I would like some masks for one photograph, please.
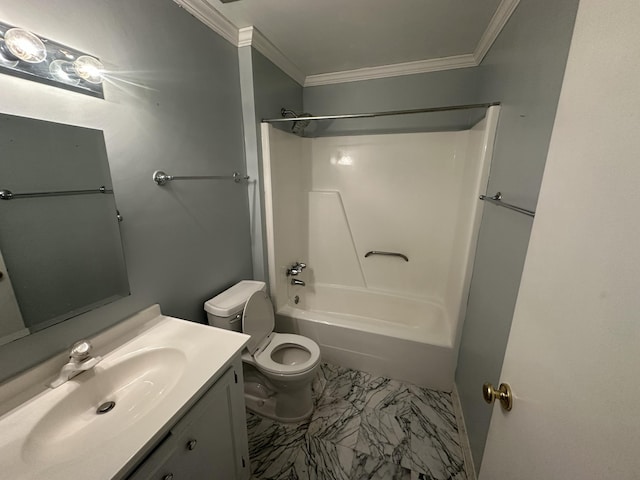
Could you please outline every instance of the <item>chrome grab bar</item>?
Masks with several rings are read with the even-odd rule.
[[[153,181],[158,185],[165,185],[167,182],[175,180],[198,180],[203,179],[226,180],[234,180],[235,183],[239,183],[243,180],[249,180],[250,177],[247,175],[243,175],[235,171],[232,175],[222,176],[177,176],[166,174],[165,172],[158,170],[153,173]]]
[[[394,252],[378,251],[369,251],[363,256],[366,258],[372,255],[392,256],[399,257],[403,259],[407,262],[409,262],[409,260],[407,256],[401,253]]]
[[[498,192],[493,196],[480,195],[479,198],[481,200],[487,201],[496,205],[518,212],[527,215],[531,217],[535,217],[535,211],[528,210],[502,201],[502,192]]]
[[[23,193],[14,193],[9,190],[5,189],[0,190],[0,199],[5,200],[9,200],[23,198],[30,198],[43,197],[60,196],[83,195],[100,193],[103,194],[113,194],[113,189],[107,189],[104,185],[96,189],[77,190],[57,191]]]

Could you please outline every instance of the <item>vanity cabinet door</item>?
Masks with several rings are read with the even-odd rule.
[[[214,385],[196,404],[170,431],[168,436],[129,478],[129,480],[238,480],[247,478],[249,473],[246,434],[246,426],[238,424],[240,419],[244,423],[244,399],[242,393],[242,380],[232,367]]]

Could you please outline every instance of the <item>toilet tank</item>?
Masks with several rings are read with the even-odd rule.
[[[259,281],[247,280],[243,280],[204,303],[204,309],[206,312],[209,325],[229,330],[240,332],[242,331],[242,313],[246,302],[252,294],[258,291],[266,291],[266,283]]]

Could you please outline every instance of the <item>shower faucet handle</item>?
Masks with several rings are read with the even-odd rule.
[[[286,275],[289,276],[295,276],[300,274],[307,265],[304,263],[296,262],[296,263],[286,270]]]

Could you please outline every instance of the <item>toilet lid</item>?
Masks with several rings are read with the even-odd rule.
[[[275,326],[273,306],[267,294],[262,291],[257,291],[250,296],[245,305],[242,321],[242,329],[244,333],[251,336],[247,346],[248,351],[253,355],[262,341],[272,332]]]

